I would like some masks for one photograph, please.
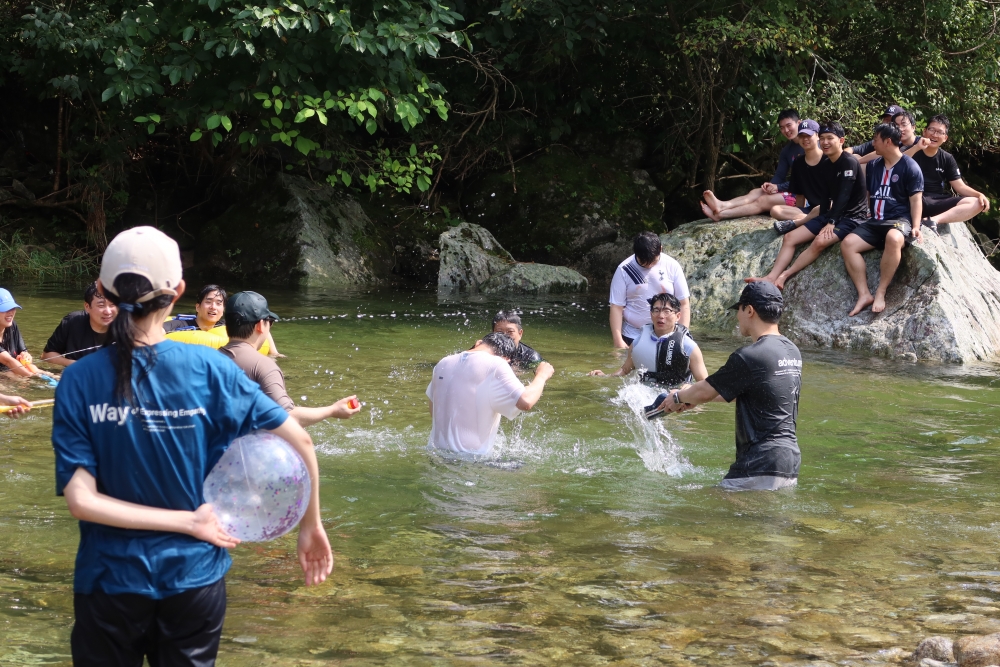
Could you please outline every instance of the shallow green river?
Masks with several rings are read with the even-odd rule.
[[[502,425],[502,444],[494,462],[454,463],[426,451],[430,423],[424,393],[431,367],[440,357],[471,345],[488,328],[494,302],[438,303],[433,294],[396,292],[331,295],[270,294],[272,309],[288,319],[273,328],[292,396],[305,405],[321,405],[355,392],[366,405],[355,419],[310,428],[320,454],[324,516],[338,561],[330,581],[317,588],[302,588],[293,537],[237,548],[228,580],[229,604],[220,665],[666,664],[670,665],[877,664],[928,635],[1000,631],[1000,566],[997,562],[1000,456],[1000,366],[960,368],[891,363],[831,352],[806,352],[799,426],[803,463],[798,489],[779,493],[725,493],[713,488],[733,459],[733,407],[719,404],[649,425],[634,415],[654,392],[613,378],[584,377],[590,368],[614,369],[620,358],[610,349],[603,295],[523,303],[527,341],[557,368],[536,411]],[[39,410],[27,418],[0,426],[0,665],[69,664],[73,567],[78,528],[54,490],[49,411]],[[62,315],[79,306],[77,291],[14,288],[21,331],[36,358]],[[701,340],[710,372],[720,365],[739,340]],[[53,392],[38,381],[23,386],[0,379],[0,391],[44,399]]]

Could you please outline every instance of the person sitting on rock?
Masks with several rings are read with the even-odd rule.
[[[916,128],[914,115],[907,111],[900,109],[897,113],[893,115],[891,122],[899,128],[901,136],[901,149],[904,153],[920,143],[920,138],[916,136],[915,132]],[[878,157],[876,152],[872,151],[859,158],[859,163],[865,165]]]
[[[673,294],[661,293],[648,299],[652,323],[644,325],[640,334],[633,341],[622,367],[611,376],[625,376],[637,369],[644,369],[642,379],[667,387],[678,387],[705,379],[708,374],[701,351],[685,326],[679,323],[680,302]],[[606,376],[600,369],[589,372],[589,376]]]
[[[236,363],[250,379],[257,383],[265,394],[280,406],[303,427],[308,426],[329,418],[348,419],[361,410],[356,395],[346,397],[330,405],[316,408],[296,406],[288,394],[282,371],[274,360],[258,352],[269,334],[272,323],[279,317],[269,310],[266,298],[255,292],[247,291],[232,295],[227,302],[226,330],[230,341],[218,350]]]
[[[938,225],[966,221],[990,209],[990,201],[984,194],[968,186],[963,180],[956,161],[951,153],[940,148],[948,139],[950,121],[945,115],[939,114],[931,118],[918,143],[905,153],[914,159],[923,174],[924,182],[922,224],[936,230]]]
[[[790,182],[790,190],[795,196],[795,206],[783,204],[772,207],[769,214],[775,219],[774,228],[778,234],[786,234],[816,217],[829,198],[829,182],[831,174],[831,167],[818,144],[819,124],[815,120],[807,119],[800,122],[797,140],[805,152],[803,156],[797,158]]]
[[[920,224],[912,225],[921,218],[924,185],[922,172],[914,160],[900,151],[902,141],[899,127],[894,124],[881,124],[875,128],[875,147],[878,157],[869,163],[866,174],[870,218],[855,228],[841,243],[841,249],[847,271],[858,292],[858,301],[848,315],[852,317],[871,306],[873,313],[881,313],[885,308],[886,291],[899,265],[903,247],[921,239]],[[875,296],[871,295],[868,285],[865,261],[862,253],[878,248],[883,250],[880,266],[879,284]]]
[[[857,158],[843,150],[845,131],[838,122],[828,122],[820,130],[820,147],[830,167],[827,182],[828,192],[823,195],[823,202],[816,210],[820,213],[783,237],[783,243],[771,272],[763,278],[746,278],[747,283],[762,280],[774,283],[779,289],[783,289],[788,279],[816,260],[827,247],[841,241],[869,216],[866,185]],[[812,240],[811,245],[789,266],[797,245]]]
[[[868,140],[862,144],[845,148],[845,152],[852,154],[859,158],[866,155],[874,153],[874,147],[873,140]],[[881,123],[887,124],[892,122],[893,117],[903,112],[903,108],[894,104],[887,107],[882,116]]]
[[[651,323],[647,300],[653,295],[666,292],[675,295],[680,303],[680,323],[690,328],[690,312],[689,289],[681,266],[674,258],[662,253],[661,239],[654,232],[646,231],[636,236],[633,243],[634,254],[625,260],[618,266],[612,279],[610,291],[610,325],[614,347],[622,349],[629,347],[644,325]]]
[[[721,220],[766,213],[774,206],[783,204],[795,206],[795,198],[789,190],[793,161],[805,152],[796,141],[799,130],[799,113],[793,109],[785,109],[778,115],[778,126],[781,133],[788,141],[780,152],[777,167],[772,179],[744,195],[730,200],[719,200],[711,190],[704,191],[701,207],[705,216],[717,222]]]
[[[493,319],[493,332],[505,334],[515,342],[516,347],[509,361],[511,366],[515,371],[519,371],[534,367],[543,360],[539,353],[522,342],[523,332],[521,319],[515,312],[500,310]]]
[[[88,286],[84,293],[84,310],[71,312],[64,317],[45,345],[41,359],[50,363],[66,367],[78,360],[97,351],[106,341],[109,327],[116,317],[118,312],[115,304],[98,292],[96,280]]]

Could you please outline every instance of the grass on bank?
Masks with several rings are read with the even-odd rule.
[[[51,248],[25,243],[18,233],[14,233],[9,239],[0,238],[0,277],[17,280],[64,280],[76,278],[91,278],[99,273],[100,257],[85,251],[74,250],[65,255],[61,255]]]

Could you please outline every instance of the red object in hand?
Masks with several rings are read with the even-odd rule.
[[[360,407],[360,402],[356,399],[353,398],[349,400],[348,407],[351,409],[356,409]]]

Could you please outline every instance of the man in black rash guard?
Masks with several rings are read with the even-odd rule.
[[[874,152],[874,144],[872,139],[859,145],[845,148],[845,152],[852,154],[860,158]],[[891,123],[894,116],[904,111],[899,105],[889,105],[884,112],[880,122],[884,124]]]
[[[523,330],[520,317],[512,311],[499,311],[493,320],[493,332],[505,334],[515,342],[516,346],[515,352],[509,361],[512,368],[516,371],[532,368],[543,360],[537,351],[522,343]]]
[[[84,295],[84,310],[71,312],[62,320],[45,345],[41,359],[48,362],[65,367],[84,357],[95,352],[105,343],[109,327],[117,315],[117,306],[97,292],[96,281],[86,288]]]
[[[820,207],[820,214],[786,237],[805,231],[814,237],[810,246],[797,257],[792,265],[781,272],[774,281],[776,287],[782,290],[788,279],[816,260],[825,249],[841,241],[868,217],[868,199],[866,183],[857,158],[843,150],[845,131],[838,122],[828,122],[820,131],[820,146],[832,168],[832,178],[829,183],[829,197],[832,203],[825,202]]]
[[[799,116],[795,109],[785,109],[778,115],[778,125],[781,133],[788,141],[781,151],[774,175],[770,181],[742,196],[729,200],[719,200],[711,190],[706,190],[703,194],[702,210],[707,217],[715,221],[765,213],[774,206],[782,204],[795,206],[795,198],[789,191],[790,177],[794,160],[804,153],[797,141]]]
[[[940,147],[948,140],[950,121],[945,115],[939,114],[931,118],[919,142],[905,153],[914,159],[924,176],[923,217],[922,224],[936,230],[938,225],[966,221],[990,209],[990,201],[984,194],[965,184],[953,155]]]
[[[779,333],[778,324],[783,308],[782,293],[771,283],[759,282],[747,285],[735,306],[740,333],[752,338],[754,342],[733,352],[724,366],[711,376],[691,386],[674,392],[663,401],[664,410],[679,412],[709,401],[736,401],[736,460],[720,484],[726,490],[775,490],[796,485],[801,461],[796,432],[796,425],[801,382],[802,361],[800,351],[794,343]]]

